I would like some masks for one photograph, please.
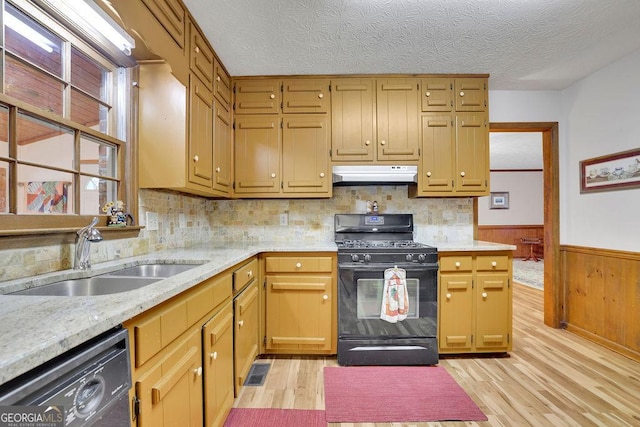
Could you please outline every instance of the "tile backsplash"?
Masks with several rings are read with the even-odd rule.
[[[91,258],[93,263],[146,254],[154,251],[189,246],[213,240],[221,242],[232,241],[256,242],[267,241],[333,241],[333,214],[338,213],[366,213],[367,201],[377,201],[379,213],[414,213],[415,239],[421,241],[448,241],[473,240],[473,203],[471,198],[407,198],[407,186],[356,186],[352,187],[335,187],[332,199],[284,199],[214,200],[155,190],[139,190],[139,223],[146,226],[146,212],[158,213],[158,230],[143,229],[137,238],[129,239],[108,240],[92,245]],[[73,260],[74,244],[64,244],[55,246],[0,250],[0,281],[71,268]]]

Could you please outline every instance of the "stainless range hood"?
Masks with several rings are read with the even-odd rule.
[[[413,165],[343,165],[339,166],[333,166],[333,181],[334,185],[361,185],[404,184],[413,184],[417,183],[417,166]]]

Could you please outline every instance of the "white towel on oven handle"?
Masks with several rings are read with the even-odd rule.
[[[395,267],[384,270],[384,283],[381,308],[381,313],[380,318],[388,322],[393,323],[406,319],[409,308],[409,299],[406,282],[406,270]]]

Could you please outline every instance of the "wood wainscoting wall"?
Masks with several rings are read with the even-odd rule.
[[[640,362],[640,253],[591,248],[566,245],[561,245],[560,250],[561,275],[564,286],[563,293],[563,325],[566,329]]]
[[[542,239],[544,235],[544,225],[478,225],[478,240],[515,245],[518,247],[513,253],[513,258],[526,258],[530,253],[530,246],[522,243],[521,240],[523,237],[532,238],[538,238]],[[536,257],[543,259],[543,248],[541,244],[534,248]]]

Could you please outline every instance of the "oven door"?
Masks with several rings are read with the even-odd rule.
[[[408,304],[406,318],[382,316],[389,301],[385,293],[384,271],[391,265],[385,264],[340,264],[339,268],[338,295],[338,362],[343,365],[436,364],[438,359],[437,344],[437,264],[427,264],[400,266],[406,273],[406,292]]]

